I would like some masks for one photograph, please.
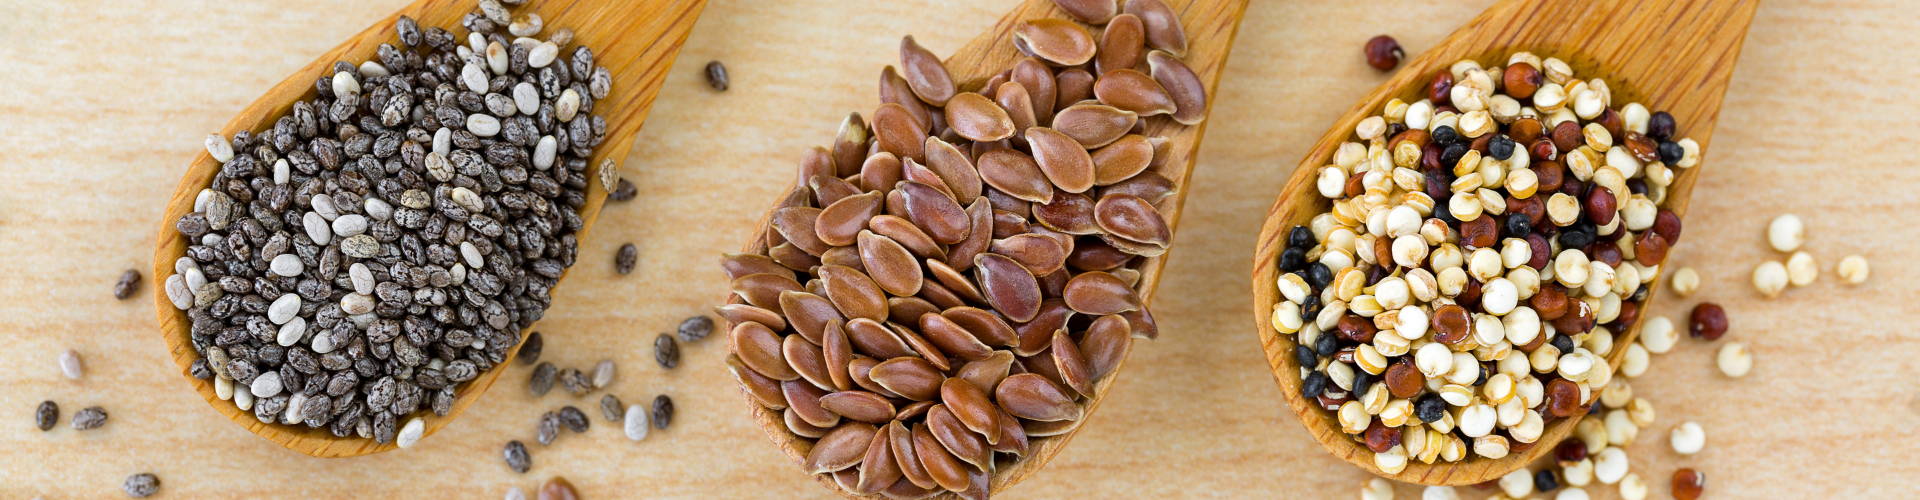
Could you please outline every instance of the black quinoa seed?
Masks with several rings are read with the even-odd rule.
[[[1525,214],[1517,213],[1507,214],[1504,220],[1505,237],[1510,238],[1524,238],[1531,233],[1531,219]]]
[[[1515,150],[1515,144],[1511,139],[1504,135],[1497,135],[1489,142],[1488,149],[1489,156],[1503,161],[1509,159]]]
[[[1675,131],[1677,125],[1673,116],[1669,113],[1665,111],[1659,111],[1651,114],[1648,121],[1647,128],[1647,136],[1656,140],[1665,141],[1671,139],[1672,135]]]
[[[1300,248],[1309,248],[1315,245],[1316,241],[1310,229],[1304,226],[1296,225],[1289,232],[1287,242],[1289,247]]]
[[[1555,490],[1559,488],[1559,484],[1554,474],[1551,469],[1544,469],[1535,473],[1534,478],[1534,485],[1536,490],[1543,493]]]
[[[1319,356],[1330,356],[1335,354],[1339,348],[1338,341],[1335,335],[1324,332],[1316,339],[1314,349]]]
[[[1296,346],[1295,353],[1296,361],[1300,366],[1310,368],[1317,366],[1318,357],[1312,348],[1305,346]]]
[[[1457,163],[1468,151],[1471,151],[1471,146],[1463,142],[1456,142],[1446,147],[1441,156],[1442,165],[1450,167]]]
[[[1442,125],[1434,129],[1431,135],[1431,140],[1436,144],[1447,146],[1456,143],[1460,138],[1457,131],[1454,127]]]
[[[1566,335],[1555,335],[1550,342],[1554,347],[1562,353],[1572,353],[1574,346],[1570,336]]]
[[[1305,378],[1302,385],[1302,396],[1309,399],[1317,397],[1326,391],[1329,384],[1329,377],[1323,372],[1314,371]]]
[[[1302,247],[1288,247],[1281,255],[1278,261],[1282,271],[1287,272],[1293,272],[1298,271],[1304,268],[1306,264],[1305,256],[1306,248]]]
[[[1308,265],[1304,273],[1304,277],[1316,292],[1323,289],[1330,284],[1333,277],[1329,267],[1322,263],[1317,262]]]
[[[1659,157],[1662,162],[1670,165],[1675,164],[1684,156],[1684,150],[1677,142],[1663,141],[1657,146],[1657,152]]]
[[[1423,422],[1434,422],[1444,417],[1446,413],[1447,405],[1446,401],[1437,395],[1431,393],[1419,398],[1415,404],[1415,414],[1417,418]]]

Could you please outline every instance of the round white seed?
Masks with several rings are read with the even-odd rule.
[[[1647,319],[1643,324],[1639,341],[1649,352],[1657,354],[1665,353],[1672,349],[1678,340],[1678,333],[1670,319],[1662,316],[1656,316]]]
[[[533,68],[543,68],[555,61],[559,52],[559,47],[552,42],[543,42],[530,49],[528,56],[528,65]]]
[[[648,436],[650,425],[650,415],[648,409],[636,404],[627,406],[623,422],[623,430],[628,439],[635,441],[643,440]]]
[[[1813,256],[1805,251],[1796,251],[1788,259],[1785,264],[1790,285],[1797,287],[1804,287],[1816,281],[1819,275],[1819,265]]]
[[[1752,273],[1751,280],[1755,289],[1765,297],[1770,298],[1778,297],[1782,293],[1789,283],[1789,277],[1785,265],[1777,261],[1767,261],[1756,266]]]
[[[1723,345],[1718,351],[1716,357],[1716,365],[1722,373],[1730,377],[1743,377],[1750,371],[1753,361],[1751,353],[1745,345],[1739,342],[1730,342]]]
[[[522,82],[517,84],[512,90],[512,96],[517,110],[520,114],[527,115],[533,115],[538,111],[540,102],[538,90],[533,84],[526,82]]]
[[[1771,221],[1767,229],[1767,237],[1770,244],[1775,250],[1782,252],[1791,252],[1798,249],[1805,241],[1805,227],[1800,218],[1792,214],[1782,214]]]
[[[1512,498],[1523,498],[1534,492],[1534,484],[1532,472],[1523,467],[1501,477],[1498,481],[1498,485],[1502,493]]]
[[[1670,433],[1670,444],[1674,451],[1682,455],[1690,455],[1700,452],[1704,447],[1706,437],[1704,430],[1698,423],[1688,421],[1675,426]]]
[[[487,71],[479,65],[472,62],[469,62],[462,67],[461,74],[461,83],[466,86],[468,90],[483,95],[488,92],[489,84],[489,79],[487,75]]]
[[[1648,349],[1638,342],[1628,346],[1620,370],[1620,374],[1629,378],[1640,377],[1650,366],[1650,354]]]
[[[1690,267],[1681,267],[1675,271],[1669,282],[1671,289],[1680,296],[1685,297],[1692,295],[1698,288],[1700,284],[1700,277],[1694,269]]]
[[[222,134],[214,133],[207,136],[205,140],[205,147],[212,158],[221,163],[225,163],[233,159],[234,155],[234,151],[230,142]]]
[[[334,73],[331,82],[332,92],[337,96],[347,96],[351,95],[356,96],[361,93],[361,88],[358,81],[353,74],[343,71]]]
[[[407,448],[417,443],[424,433],[424,417],[414,417],[406,422],[403,426],[397,433],[395,437],[395,444],[401,448]]]
[[[1427,486],[1422,493],[1422,500],[1459,500],[1460,496],[1454,488],[1447,486]]]
[[[341,237],[349,237],[359,235],[367,231],[369,222],[366,216],[357,214],[347,214],[336,218],[331,225],[332,230],[335,235]]]
[[[76,351],[70,349],[61,353],[58,358],[58,365],[63,375],[68,378],[77,380],[83,377],[84,373],[82,361],[79,355]]]
[[[368,218],[382,221],[391,219],[393,210],[392,205],[376,196],[369,196],[363,200],[363,210]]]
[[[1868,261],[1861,255],[1848,255],[1840,260],[1835,271],[1843,282],[1849,284],[1859,284],[1864,282],[1869,276],[1870,271]]]
[[[1393,486],[1391,482],[1383,478],[1374,477],[1364,483],[1360,493],[1361,500],[1392,500],[1394,496]]]
[[[1611,447],[1600,452],[1594,463],[1594,472],[1595,478],[1604,484],[1616,484],[1629,473],[1630,463],[1624,449],[1617,447]]]

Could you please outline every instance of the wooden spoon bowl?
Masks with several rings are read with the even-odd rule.
[[[614,79],[611,91],[595,108],[608,124],[605,141],[589,161],[587,202],[579,214],[586,225],[575,235],[583,242],[606,199],[608,188],[599,182],[598,168],[603,159],[624,160],[678,51],[705,4],[705,0],[539,0],[513,9],[515,13],[538,13],[546,23],[540,39],[559,27],[575,30],[575,44],[592,48],[597,64],[607,67]],[[202,356],[191,347],[189,316],[172,305],[162,287],[176,260],[183,255],[189,242],[173,228],[174,222],[191,211],[198,192],[209,185],[220,165],[204,150],[195,155],[164,212],[153,262],[153,287],[160,332],[182,376],[218,411],[255,434],[288,448],[317,457],[350,457],[386,451],[397,447],[354,436],[339,438],[324,429],[266,424],[215,394],[211,381],[186,376],[192,363]],[[463,15],[476,9],[472,0],[418,0],[353,36],[288,77],[235,116],[220,131],[226,138],[241,130],[262,130],[287,113],[296,101],[315,98],[315,79],[331,73],[334,61],[377,60],[376,50],[382,43],[398,43],[394,25],[400,16],[410,16],[423,28],[439,26],[456,33],[466,33],[458,24]],[[462,386],[448,416],[428,418],[424,438],[452,421],[492,386],[518,352],[511,348],[506,361]]]
[[[1164,0],[1179,16],[1188,37],[1188,50],[1183,59],[1205,84],[1209,108],[1248,0]],[[995,74],[1011,66],[1022,57],[1013,44],[1013,31],[1027,21],[1037,19],[1068,19],[1067,14],[1051,0],[1025,0],[1002,17],[990,30],[973,39],[944,62],[953,79],[961,91],[976,91]],[[1163,120],[1149,123],[1145,134],[1168,139],[1161,153],[1168,157],[1158,172],[1175,182],[1173,195],[1157,204],[1171,228],[1178,225],[1196,155],[1207,121],[1191,127]],[[1071,431],[1057,436],[1034,438],[1027,456],[990,472],[989,491],[999,493],[1043,467],[1081,428],[1077,423]],[[765,409],[748,396],[744,399],[755,421],[795,464],[802,464],[814,443],[789,431],[778,412]],[[1137,291],[1143,303],[1150,303],[1168,255],[1145,259]],[[1113,373],[1098,380],[1080,423],[1090,417],[1111,387],[1122,366],[1116,366]],[[764,255],[772,215],[770,209],[744,252]],[[829,475],[813,475],[814,479],[830,490],[848,497],[862,496],[840,487]],[[729,303],[745,303],[736,295],[732,295]],[[958,496],[948,492],[943,498]]]
[[[1302,397],[1300,369],[1293,355],[1295,344],[1292,335],[1280,335],[1268,320],[1280,297],[1275,284],[1280,275],[1277,259],[1285,247],[1285,232],[1330,209],[1330,201],[1320,196],[1314,184],[1318,167],[1329,164],[1336,149],[1350,138],[1357,122],[1378,112],[1392,98],[1419,101],[1431,76],[1464,58],[1505,64],[1507,54],[1522,50],[1563,59],[1573,67],[1577,76],[1606,79],[1618,104],[1638,101],[1654,111],[1669,111],[1679,125],[1676,136],[1691,137],[1704,148],[1709,144],[1723,95],[1742,46],[1747,27],[1758,5],[1757,0],[1717,1],[1705,0],[1590,2],[1576,0],[1506,1],[1496,4],[1419,57],[1412,60],[1333,125],[1296,168],[1269,213],[1256,244],[1252,285],[1255,321],[1265,354],[1284,398],[1317,440],[1337,457],[1377,475],[1402,482],[1436,485],[1463,485],[1494,480],[1545,455],[1572,432],[1579,417],[1554,420],[1532,446],[1499,459],[1472,457],[1457,463],[1424,464],[1414,459],[1399,473],[1385,473],[1375,465],[1372,452],[1342,431],[1335,415]],[[1692,189],[1704,168],[1678,169],[1665,206],[1684,217]],[[1607,361],[1616,368],[1639,330],[1639,322],[1617,336]],[[1659,291],[1658,280],[1649,289],[1648,302]]]

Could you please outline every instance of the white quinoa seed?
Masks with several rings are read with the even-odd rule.
[[[1531,472],[1523,466],[1503,476],[1497,481],[1502,493],[1512,498],[1523,498],[1534,492],[1534,483]]]
[[[1817,280],[1820,270],[1818,263],[1814,257],[1808,252],[1801,250],[1793,253],[1785,262],[1789,283],[1795,287],[1801,287],[1809,285]]]
[[[1629,473],[1618,483],[1619,493],[1623,500],[1644,500],[1648,494],[1648,483],[1636,473]]]
[[[1662,354],[1670,351],[1678,341],[1678,333],[1670,319],[1663,316],[1655,316],[1646,320],[1642,326],[1641,334],[1638,341],[1651,353]]]
[[[408,420],[397,433],[395,437],[395,444],[401,448],[407,448],[413,446],[423,436],[425,423],[423,417],[415,417]]]
[[[1716,365],[1722,373],[1730,377],[1742,377],[1749,373],[1753,363],[1752,354],[1744,344],[1739,342],[1729,342],[1722,345],[1716,355]]]
[[[1789,284],[1789,277],[1785,265],[1778,261],[1766,261],[1756,266],[1752,273],[1751,279],[1753,287],[1766,298],[1774,298],[1779,296]]]
[[[1805,241],[1805,227],[1800,218],[1793,214],[1783,214],[1772,219],[1767,228],[1767,236],[1769,244],[1776,250],[1782,252],[1791,252],[1798,249]]]
[[[1454,488],[1447,486],[1427,486],[1422,493],[1422,500],[1459,500],[1460,496]]]
[[[1669,282],[1670,288],[1681,297],[1687,297],[1692,295],[1700,287],[1700,277],[1695,269],[1689,267],[1681,267],[1675,271]]]
[[[1703,428],[1696,422],[1686,421],[1674,427],[1670,434],[1669,444],[1675,452],[1682,455],[1692,455],[1701,451],[1704,447],[1706,436]]]
[[[1616,484],[1629,472],[1630,462],[1624,450],[1619,447],[1611,447],[1600,452],[1594,463],[1594,478],[1604,484]]]
[[[1836,267],[1835,272],[1844,283],[1855,285],[1862,283],[1869,277],[1870,271],[1868,261],[1861,255],[1848,255],[1840,260]]]
[[[1392,483],[1384,478],[1374,477],[1364,483],[1360,493],[1361,500],[1391,500],[1395,497]]]
[[[58,358],[58,365],[63,375],[67,378],[77,380],[83,377],[84,371],[82,361],[78,353],[71,348],[62,352]]]

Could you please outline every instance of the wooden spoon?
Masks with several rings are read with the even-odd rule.
[[[1358,121],[1377,113],[1389,99],[1418,100],[1431,76],[1463,58],[1504,63],[1508,54],[1522,50],[1566,60],[1581,78],[1605,78],[1617,104],[1641,102],[1651,110],[1671,112],[1679,126],[1676,135],[1694,138],[1704,149],[1709,143],[1725,91],[1758,0],[1658,0],[1613,2],[1507,0],[1495,5],[1403,68],[1335,123],[1296,168],[1262,227],[1253,263],[1254,313],[1262,345],[1284,397],[1313,435],[1333,454],[1370,472],[1397,481],[1435,485],[1464,485],[1494,480],[1546,454],[1571,433],[1579,418],[1556,419],[1533,446],[1499,459],[1472,458],[1456,463],[1424,464],[1414,460],[1400,473],[1387,474],[1375,466],[1372,452],[1342,432],[1334,414],[1302,398],[1292,336],[1277,334],[1268,319],[1277,302],[1277,258],[1285,246],[1285,232],[1328,210],[1330,203],[1314,188],[1318,166],[1329,164],[1332,153],[1350,137]],[[1680,169],[1667,194],[1667,206],[1678,215],[1685,215],[1690,194],[1703,168]],[[1638,323],[1618,336],[1608,360],[1616,368],[1639,329]],[[1661,287],[1651,286],[1648,301]]]
[[[598,166],[603,159],[624,160],[678,51],[705,5],[705,0],[538,0],[513,9],[514,13],[538,13],[544,20],[543,39],[555,29],[570,28],[575,32],[574,46],[588,46],[594,51],[596,64],[607,67],[614,79],[610,94],[594,107],[607,123],[607,138],[589,162],[587,201],[580,214],[586,226],[576,235],[583,242],[605,200],[608,188],[598,181]],[[197,192],[208,186],[220,165],[203,150],[195,156],[164,212],[153,263],[153,281],[160,331],[181,373],[214,409],[256,434],[288,448],[316,457],[349,457],[386,451],[397,447],[354,436],[340,438],[323,429],[261,423],[251,412],[239,410],[232,402],[218,399],[210,382],[184,375],[200,354],[191,347],[189,317],[172,305],[163,289],[165,277],[174,274],[173,263],[184,254],[188,241],[173,228],[175,221],[191,211]],[[376,60],[376,50],[383,42],[398,45],[394,24],[400,15],[413,17],[423,29],[436,26],[464,36],[459,19],[476,8],[471,0],[418,0],[362,31],[289,76],[243,110],[220,130],[228,138],[238,131],[269,129],[275,119],[288,113],[296,101],[315,97],[314,81],[330,73],[334,62]],[[507,360],[462,387],[447,417],[428,417],[424,435],[430,435],[456,418],[495,382],[518,352],[510,349]]]
[[[1189,39],[1189,48],[1183,59],[1199,76],[1207,90],[1209,108],[1213,105],[1219,80],[1248,0],[1164,0],[1178,15]],[[975,38],[946,60],[945,65],[961,91],[977,91],[991,76],[1014,65],[1022,57],[1014,47],[1012,34],[1019,25],[1034,19],[1068,19],[1067,14],[1050,0],[1024,0],[1001,18],[991,29]],[[1177,227],[1199,144],[1208,122],[1189,127],[1158,119],[1147,127],[1146,135],[1169,139],[1162,154],[1169,156],[1159,171],[1175,182],[1175,192],[1158,206],[1170,226]],[[1078,432],[1079,425],[1073,430],[1058,436],[1035,438],[1026,458],[992,471],[988,490],[999,493],[1043,467]],[[749,395],[747,403],[760,427],[796,465],[803,462],[813,442],[792,434],[784,424],[780,413],[761,408]],[[1138,288],[1141,299],[1150,304],[1167,257],[1163,255],[1145,260]],[[770,209],[744,251],[763,255],[772,213]],[[1098,381],[1083,418],[1090,418],[1117,377],[1111,374]],[[859,496],[843,489],[827,475],[813,475],[823,486],[849,497]],[[731,303],[744,303],[735,295]]]

